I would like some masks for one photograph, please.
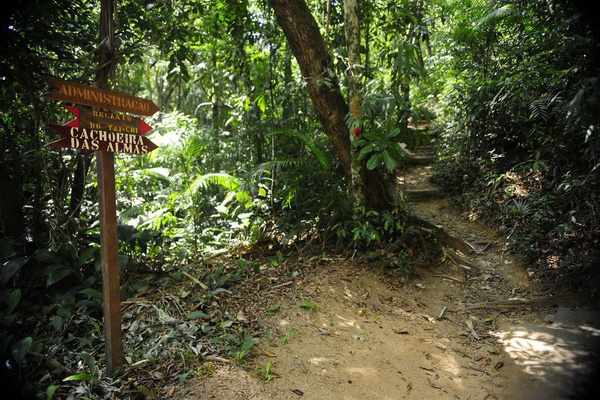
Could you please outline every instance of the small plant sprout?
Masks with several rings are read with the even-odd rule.
[[[288,341],[289,335],[290,335],[298,331],[298,329],[293,327],[291,329],[290,327],[288,334],[282,336],[280,342],[282,345],[286,345]]]
[[[273,364],[271,360],[268,360],[265,366],[261,370],[260,368],[256,370],[261,376],[264,380],[268,382],[275,378],[276,376],[274,372],[272,370]]]
[[[310,315],[319,311],[320,307],[317,305],[309,301],[303,301],[299,306],[307,310],[307,314]]]
[[[244,358],[249,354],[251,350],[259,341],[259,339],[251,336],[252,335],[246,335],[244,338],[242,343],[238,350],[236,350],[234,354],[236,360],[238,364],[242,364]]]

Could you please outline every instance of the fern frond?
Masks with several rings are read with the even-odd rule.
[[[205,188],[209,185],[212,184],[220,186],[230,191],[234,191],[238,189],[240,185],[240,179],[231,175],[224,173],[210,173],[208,174],[200,174],[196,176],[196,177],[190,186],[189,190],[193,192],[201,188]]]
[[[257,165],[256,167],[252,169],[250,173],[252,181],[260,181],[265,171],[269,171],[275,173],[277,176],[281,171],[293,169],[299,169],[308,164],[305,160],[299,159],[286,159],[284,160],[273,160],[267,161]]]
[[[327,154],[316,145],[313,140],[310,136],[300,131],[285,130],[274,132],[295,138],[302,142],[310,151],[317,160],[324,171],[328,170],[330,164],[330,160]],[[352,122],[347,114],[346,118],[346,122],[348,126]]]

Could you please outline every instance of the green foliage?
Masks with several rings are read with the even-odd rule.
[[[288,333],[281,336],[280,343],[282,345],[286,345],[288,342],[290,335],[291,335],[298,331],[298,329],[293,327],[291,327],[288,331]]]
[[[259,339],[250,335],[246,334],[243,338],[239,347],[234,353],[234,356],[238,364],[242,364],[244,359],[250,352],[255,345],[259,343]]]
[[[314,314],[319,311],[320,307],[312,302],[310,301],[304,301],[299,304],[299,306],[302,308],[306,310],[308,315],[310,315]]]
[[[437,72],[446,83],[440,98],[444,111],[438,119],[441,136],[436,145],[442,163],[437,173],[437,181],[445,186],[476,213],[494,220],[510,232],[511,246],[533,263],[540,272],[556,274],[569,269],[585,270],[595,262],[597,247],[593,239],[599,228],[598,219],[594,216],[598,203],[597,157],[598,105],[597,71],[591,60],[597,56],[597,51],[590,48],[590,43],[597,43],[597,35],[584,26],[590,22],[575,9],[561,7],[549,16],[544,2],[515,2],[510,6],[495,7],[495,2],[473,1],[468,6],[474,17],[472,21],[458,22],[449,28],[440,45],[446,50],[449,42],[454,50],[447,53],[448,68]],[[465,11],[457,3],[453,11],[460,15]],[[570,22],[580,18],[581,25],[575,26]]]
[[[273,372],[272,367],[273,369],[273,364],[271,360],[268,360],[264,367],[261,369],[256,369],[256,373],[257,373],[267,382],[268,382],[275,378],[276,376]]]
[[[208,268],[197,260],[232,246],[267,243],[299,248],[317,238],[337,238],[339,243],[381,258],[378,249],[409,233],[402,211],[353,210],[337,158],[307,98],[305,83],[266,2],[141,2],[125,0],[117,8],[117,69],[111,83],[116,91],[152,99],[162,110],[147,120],[155,129],[148,135],[160,148],[145,156],[118,155],[116,159],[119,250],[123,275],[156,272],[167,281],[179,279],[192,268],[207,268],[198,282],[209,288],[200,300],[210,301],[229,292],[228,285],[260,271],[260,264],[242,259]],[[593,63],[598,58],[594,27],[567,4],[542,1],[514,1],[510,5],[486,0],[457,2],[362,2],[360,6],[364,57],[360,118],[346,121],[352,133],[359,135],[352,148],[369,169],[395,170],[410,152],[429,142],[429,135],[417,127],[427,124],[441,134],[435,144],[441,164],[437,179],[477,213],[494,219],[512,235],[512,247],[541,265],[555,259],[556,272],[593,264],[598,255],[598,179],[600,79]],[[94,155],[66,149],[47,149],[43,146],[56,138],[44,124],[65,122],[70,118],[60,104],[39,99],[48,89],[37,77],[40,73],[89,84],[95,80],[99,4],[53,0],[40,3],[22,2],[8,8],[2,29],[0,146],[0,328],[9,333],[0,344],[0,353],[25,362],[29,351],[57,351],[66,343],[75,352],[58,354],[78,378],[63,382],[50,377],[45,381],[48,398],[79,389],[86,397],[110,397],[115,386],[99,373],[101,324],[97,186]],[[186,321],[202,323],[198,335],[221,335],[212,348],[243,361],[255,341],[231,316],[215,316],[195,308],[183,312]],[[339,7],[332,7],[328,43],[335,61],[323,79],[326,88],[335,78],[345,90],[347,68],[343,20]],[[414,274],[408,251],[398,250],[387,261],[401,274]],[[136,276],[122,293],[135,298],[152,289],[148,282]],[[159,392],[146,383],[138,385],[139,394],[158,398]],[[286,262],[282,250],[266,264],[275,268]],[[188,287],[176,295],[180,301],[196,297]],[[157,360],[156,354],[142,350],[142,360]],[[317,2],[312,7],[326,16],[325,2]],[[270,363],[262,376],[273,376]]]
[[[367,159],[366,165],[369,170],[373,170],[382,164],[391,171],[395,170],[398,165],[398,160],[409,158],[409,154],[404,143],[400,144],[393,140],[401,133],[400,128],[396,128],[388,132],[384,133],[373,130],[362,133],[362,138],[352,141],[352,145],[360,149],[357,157],[359,161]]]
[[[232,352],[238,364],[242,364],[245,358],[256,344],[259,343],[259,339],[250,335],[242,330],[235,333],[232,333],[225,330],[223,334],[216,338],[210,340],[213,343],[222,345],[224,350],[230,353]],[[229,323],[224,323],[224,327],[229,325]]]
[[[357,156],[360,161],[366,160],[367,169],[373,170],[382,165],[391,171],[395,170],[400,162],[410,157],[410,149],[414,150],[421,145],[429,143],[429,134],[414,128],[420,124],[430,122],[432,115],[426,108],[419,107],[413,108],[407,96],[394,90],[389,94],[382,92],[375,80],[365,84],[360,114],[355,121],[349,114],[347,123],[355,138],[351,144],[359,151]]]
[[[357,217],[350,221],[335,224],[331,229],[339,241],[347,242],[351,247],[356,249],[365,250],[373,246],[381,246],[387,244],[401,236],[405,228],[405,215],[403,211],[398,209],[380,212],[375,210],[367,210],[363,208],[358,208],[355,214]]]

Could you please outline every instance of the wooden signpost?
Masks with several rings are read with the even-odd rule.
[[[102,130],[92,129],[81,127],[71,127],[64,125],[56,125],[48,124],[47,126],[62,135],[64,138],[46,145],[52,147],[70,148],[83,150],[106,151],[118,153],[126,153],[143,155],[155,150],[157,146],[147,138],[138,134],[134,134]]]
[[[51,147],[68,148],[118,153],[146,154],[156,149],[156,145],[143,135],[153,129],[148,124],[139,118],[126,114],[113,113],[112,109],[145,115],[152,115],[159,109],[152,101],[80,84],[61,80],[53,77],[41,76],[41,79],[60,90],[44,94],[44,98],[67,101],[78,104],[103,107],[103,110],[64,106],[78,118],[63,125],[48,124],[47,126],[60,134],[64,138],[46,145]]]
[[[137,115],[150,116],[159,111],[158,107],[150,100],[140,98],[73,82],[64,81],[53,77],[44,76],[39,77],[57,90],[55,90],[44,95],[45,98],[68,102],[111,110],[125,112]]]
[[[96,151],[98,168],[98,180],[99,198],[104,324],[107,374],[112,374],[114,368],[122,366],[123,359],[120,302],[120,278],[116,215],[115,175],[114,168],[114,153],[146,154],[156,149],[156,145],[143,135],[153,128],[137,117],[112,112],[119,111],[137,115],[151,116],[159,109],[152,101],[42,75],[42,79],[57,90],[44,95],[45,98],[94,107],[93,109],[64,106],[78,118],[63,125],[47,124],[50,128],[59,133],[63,138],[47,145],[51,147],[67,148]]]

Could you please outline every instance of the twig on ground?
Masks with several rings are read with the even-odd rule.
[[[282,287],[289,285],[293,283],[293,281],[288,281],[290,282],[287,282],[280,284],[272,286],[271,289],[274,289]]]
[[[453,277],[448,275],[440,274],[434,274],[431,276],[450,280],[463,284],[467,283],[466,282],[458,278]]]
[[[549,306],[559,304],[567,305],[572,303],[576,304],[581,299],[571,296],[562,296],[560,297],[550,297],[534,299],[514,299],[477,303],[466,307],[460,311],[491,308],[495,309],[502,308],[513,308],[535,306]]]
[[[209,290],[209,288],[207,285],[200,281],[199,280],[188,273],[184,271],[181,272],[185,275],[185,276],[189,278],[205,290]]]
[[[468,320],[467,319],[466,323],[468,327],[470,330],[470,332],[472,335],[476,340],[480,340],[480,338],[474,328],[472,321]]]
[[[441,320],[444,315],[444,314],[447,309],[448,308],[444,306],[441,310],[438,316],[437,317],[438,320]]]

